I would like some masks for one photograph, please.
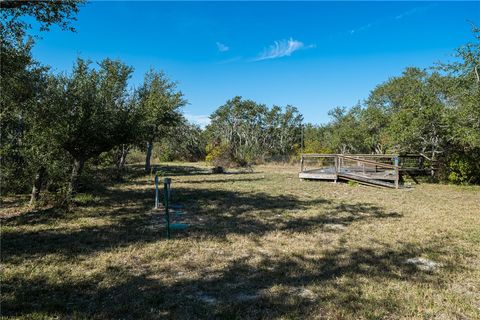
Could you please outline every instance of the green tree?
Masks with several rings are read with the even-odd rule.
[[[372,108],[379,108],[389,116],[388,129],[390,148],[396,152],[406,152],[421,153],[427,155],[432,161],[436,160],[439,154],[443,153],[447,137],[445,94],[445,89],[442,85],[443,77],[437,73],[429,74],[425,71],[417,68],[407,68],[400,77],[395,77],[375,88],[371,94],[367,104]]]
[[[301,126],[303,118],[296,108],[292,106],[285,107],[285,112],[281,107],[275,106],[270,109],[251,100],[244,100],[238,96],[230,100],[220,107],[210,116],[211,122],[207,129],[207,134],[209,142],[209,159],[220,158],[225,162],[230,162],[242,166],[246,166],[259,161],[264,161],[266,157],[274,158],[279,156],[284,158],[296,152],[299,147],[301,136]]]
[[[362,153],[367,151],[364,143],[365,139],[365,132],[360,129],[364,128],[360,124],[361,107],[358,105],[348,110],[345,108],[339,107],[335,108],[329,112],[329,115],[332,119],[329,128],[330,133],[328,138],[329,148],[330,149],[340,153]]]
[[[47,140],[42,132],[49,129],[38,125],[37,120],[38,106],[44,99],[47,68],[41,66],[31,57],[30,50],[33,44],[33,37],[28,35],[34,20],[40,31],[48,31],[52,25],[56,25],[63,29],[74,30],[70,22],[75,19],[75,15],[83,1],[56,1],[52,0],[40,1],[22,1],[0,0],[0,47],[1,55],[0,60],[2,65],[0,72],[0,97],[1,109],[0,113],[1,141],[0,153],[2,172],[2,190],[20,192],[25,191],[26,186],[30,185],[30,176],[35,175],[32,193],[32,203],[37,199],[46,175],[53,177],[62,166],[57,164],[63,157],[59,155],[55,144]]]
[[[29,46],[14,46],[7,42],[3,42],[0,51],[2,66],[0,70],[0,101],[1,107],[0,114],[1,126],[0,124],[1,137],[0,156],[1,154],[3,186],[9,191],[23,192],[28,182],[32,167],[28,164],[32,159],[28,158],[26,153],[31,146],[32,140],[27,138],[28,132],[32,127],[37,105],[42,98],[44,90],[46,69],[32,59]]]
[[[284,159],[294,153],[300,148],[301,132],[303,117],[295,106],[287,105],[283,113],[281,108],[277,106],[273,106],[271,110],[267,111],[265,123],[266,121],[267,132],[264,136],[264,142],[271,156],[279,156]]]
[[[188,122],[186,119],[182,118],[181,122],[179,123],[160,139],[159,147],[160,151],[160,159],[164,161],[171,161],[175,160],[182,161],[191,161],[195,162],[205,159],[206,145],[206,138],[203,130],[197,125]]]
[[[209,139],[213,147],[217,147],[224,146],[227,153],[226,158],[237,164],[244,166],[248,165],[258,159],[263,155],[265,150],[262,148],[262,144],[265,140],[264,132],[265,126],[265,116],[267,109],[265,105],[258,104],[251,100],[243,100],[238,96],[230,100],[220,107],[210,116],[211,122],[207,129],[209,133]]]
[[[44,0],[40,1],[36,0],[0,0],[0,32],[3,41],[7,41],[12,44],[21,43],[26,37],[28,31],[32,29],[32,20],[36,21],[40,31],[48,31],[52,25],[57,25],[63,30],[75,31],[70,21],[74,21],[81,5],[86,1],[82,0]]]
[[[132,68],[118,61],[106,59],[99,63],[98,71],[91,67],[89,61],[78,59],[72,73],[68,75],[62,75],[51,79],[47,94],[49,100],[42,110],[43,122],[50,130],[51,138],[72,157],[73,163],[69,187],[69,194],[74,194],[78,188],[78,180],[86,161],[110,150],[114,147],[123,143],[130,143],[134,138],[128,124],[129,114],[135,105],[131,103],[127,88],[127,82],[132,72]]]
[[[166,75],[162,72],[158,72],[151,70],[146,73],[143,84],[138,91],[141,111],[143,116],[142,123],[142,131],[141,138],[142,142],[146,144],[145,171],[150,173],[151,169],[151,158],[154,142],[164,135],[176,125],[180,122],[181,118],[180,109],[187,103],[182,92],[177,90],[177,84],[168,79]]]
[[[447,74],[447,99],[448,107],[447,111],[449,134],[448,154],[446,161],[448,164],[448,177],[452,182],[469,183],[480,183],[480,138],[480,29],[474,25],[472,27],[473,37],[472,41],[458,48],[455,54],[456,60],[453,62],[441,64],[437,67]]]

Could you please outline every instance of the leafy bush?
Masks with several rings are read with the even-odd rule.
[[[480,164],[478,159],[480,155],[476,155],[476,157],[474,152],[473,154],[463,155],[455,155],[448,163],[448,168],[449,172],[448,176],[448,180],[453,183],[459,184],[480,183]]]
[[[221,143],[216,145],[210,144],[207,145],[206,150],[207,154],[205,158],[206,162],[210,163],[216,167],[222,167],[227,168],[232,166],[232,163],[230,153],[230,149],[228,145],[229,144]]]

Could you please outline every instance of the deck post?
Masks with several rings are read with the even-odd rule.
[[[167,239],[171,239],[170,226],[170,215],[169,208],[170,194],[171,178],[164,178],[164,199],[165,215],[167,234]]]
[[[339,163],[338,159],[339,160],[337,155],[334,156],[335,172],[335,176],[334,183],[337,183],[338,175],[338,164],[339,166],[338,161]]]
[[[304,156],[302,153],[301,157],[301,161],[300,164],[301,164],[300,168],[300,172],[303,172],[304,168]]]
[[[159,197],[158,180],[158,176],[156,173],[155,178],[155,209],[158,209],[159,207]]]
[[[395,188],[398,189],[399,187],[399,183],[400,175],[398,165],[399,167],[399,158],[397,155],[394,159],[394,165],[396,166],[395,171],[396,175],[395,184]]]

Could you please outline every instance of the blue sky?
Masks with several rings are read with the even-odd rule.
[[[176,81],[190,103],[184,109],[187,118],[201,124],[206,122],[209,114],[228,99],[238,95],[269,105],[296,105],[307,122],[324,123],[328,121],[328,111],[336,106],[351,106],[368,97],[369,91],[390,77],[399,75],[406,66],[427,67],[440,60],[449,60],[455,48],[471,39],[469,20],[480,24],[480,2],[186,2],[94,1],[82,7],[75,23],[76,33],[65,32],[55,29],[43,35],[34,48],[33,53],[38,60],[51,66],[56,71],[70,71],[77,56],[98,61],[107,57],[120,59],[135,68],[131,85],[140,85],[145,72],[151,67],[165,71],[170,78]]]

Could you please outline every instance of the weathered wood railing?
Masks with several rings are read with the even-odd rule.
[[[337,179],[354,180],[366,184],[398,188],[400,183],[401,175],[401,167],[399,164],[399,155],[394,154],[382,155],[356,154],[303,154],[301,157],[299,178],[332,180],[337,181]],[[315,162],[312,168],[307,168],[307,162]]]
[[[398,164],[398,157],[393,157],[393,162],[396,164],[391,164],[365,159],[365,155],[345,155],[337,154],[337,160],[338,164],[336,167],[336,174],[341,178],[345,178],[353,180],[363,180],[362,182],[367,183],[369,182],[379,184],[376,180],[385,181],[393,181],[393,185],[395,188],[399,188],[400,176],[400,170],[401,168]],[[372,157],[377,159],[384,158],[390,158],[390,156],[379,157]]]

